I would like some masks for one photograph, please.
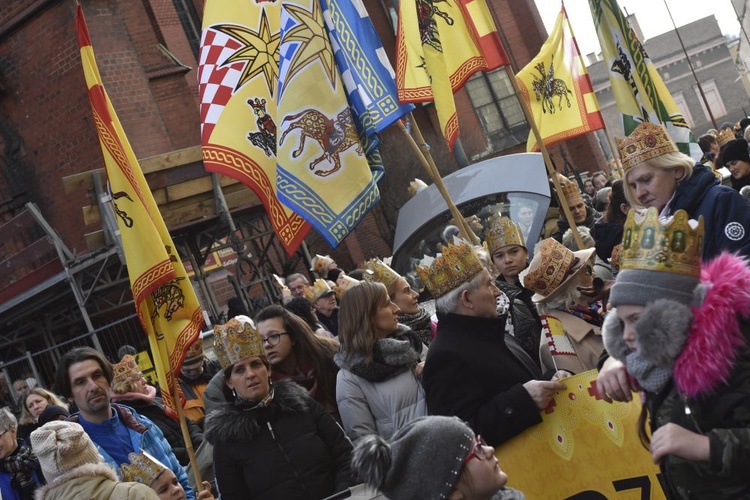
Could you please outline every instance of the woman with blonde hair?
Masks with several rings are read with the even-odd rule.
[[[40,387],[34,387],[24,399],[21,411],[21,416],[18,422],[18,436],[23,439],[27,439],[33,431],[40,427],[39,421],[39,417],[48,405],[55,405],[63,408],[68,409],[68,405],[61,400],[57,395]]]
[[[617,141],[625,174],[625,196],[631,206],[637,209],[656,208],[661,218],[671,215],[678,210],[685,210],[692,219],[703,215],[706,221],[706,239],[703,251],[703,259],[709,259],[717,255],[723,250],[738,252],[743,255],[750,255],[750,218],[750,206],[737,191],[721,185],[711,169],[701,164],[695,164],[690,157],[680,152],[663,126],[646,122],[639,125],[628,138]]]
[[[348,290],[341,300],[339,334],[341,349],[334,359],[340,368],[337,378],[336,397],[344,428],[353,442],[366,435],[376,434],[388,439],[396,431],[411,420],[427,414],[424,392],[420,381],[423,362],[427,349],[416,334],[405,326],[398,323],[399,308],[391,300],[384,285],[376,282],[365,282]]]

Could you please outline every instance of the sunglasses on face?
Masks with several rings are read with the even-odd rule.
[[[468,455],[465,458],[463,462],[464,464],[468,463],[471,459],[475,457],[479,460],[483,461],[488,459],[494,454],[486,449],[489,447],[489,446],[483,438],[479,435],[477,435],[474,440],[472,444],[472,448]]]

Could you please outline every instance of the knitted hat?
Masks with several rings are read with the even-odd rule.
[[[725,147],[722,157],[725,164],[731,161],[741,160],[750,163],[750,153],[748,150],[748,142],[744,139],[736,139],[729,142]]]
[[[699,279],[692,276],[671,273],[667,272],[636,269],[624,269],[619,272],[615,284],[611,287],[609,302],[614,308],[623,305],[646,305],[660,299],[668,298],[687,305],[691,304],[693,300],[693,291],[699,283]]]
[[[111,386],[112,392],[120,394],[131,392],[136,383],[140,381],[143,376],[141,371],[136,362],[134,357],[130,355],[125,355],[120,362],[113,365],[114,377]]]
[[[400,429],[389,442],[376,435],[372,435],[362,438],[357,444],[353,452],[352,465],[362,480],[381,491],[389,500],[402,500],[418,498],[443,499],[447,497],[460,478],[464,460],[472,448],[475,433],[457,417],[433,416],[417,418]]]
[[[66,418],[69,417],[69,412],[64,408],[60,406],[56,405],[48,404],[45,408],[40,415],[38,419],[38,422],[40,426],[55,420],[59,420],[58,417],[62,416]]]
[[[52,421],[31,433],[30,439],[33,451],[39,461],[45,479],[50,483],[59,477],[75,468],[88,464],[97,464],[102,463],[103,459],[94,444],[81,426],[77,423],[65,421]]]

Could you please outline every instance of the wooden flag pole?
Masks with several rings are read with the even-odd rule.
[[[173,397],[179,418],[180,426],[188,455],[191,467],[194,475],[196,492],[196,496],[203,488],[199,465],[195,455],[194,449],[187,426],[186,420],[178,390],[179,379],[172,374],[174,379],[173,390]],[[202,342],[199,336],[197,342]],[[171,371],[171,366],[169,368]]]
[[[608,141],[618,172],[623,182],[625,182],[625,177],[621,162],[619,158],[619,153],[615,143],[609,133],[606,127],[603,129]]]
[[[470,228],[450,196],[445,186],[429,151],[429,149],[411,112],[409,118],[416,136],[416,140],[407,130],[403,123],[399,119],[398,126],[407,138],[412,149],[420,161],[438,190],[446,202],[451,213],[462,236],[474,245],[478,245],[479,241],[476,235]]]
[[[560,206],[568,223],[579,249],[584,249],[583,243],[575,222],[570,211],[567,200],[557,180],[557,173],[553,165],[547,149],[543,141],[530,109],[524,98],[519,86],[514,72],[510,65],[506,65],[505,69],[520,103],[526,119],[530,126],[545,162],[550,180],[553,182]]]

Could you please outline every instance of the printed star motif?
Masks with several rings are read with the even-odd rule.
[[[280,33],[272,34],[265,11],[262,11],[259,30],[255,31],[243,26],[233,25],[217,25],[212,28],[231,37],[243,45],[240,49],[225,60],[224,65],[240,61],[246,63],[235,90],[239,89],[250,80],[262,73],[270,93],[273,94],[279,77],[279,59]]]
[[[286,81],[290,81],[295,75],[304,69],[307,65],[319,60],[322,65],[331,85],[335,90],[335,64],[334,55],[329,42],[324,24],[319,1],[314,1],[312,13],[296,5],[288,5],[284,7],[290,15],[299,23],[285,34],[284,42],[301,42],[290,63]]]

